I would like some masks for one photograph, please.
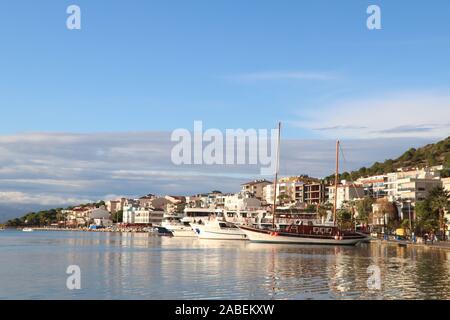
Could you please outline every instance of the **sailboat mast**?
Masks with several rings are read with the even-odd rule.
[[[337,194],[338,190],[339,164],[339,147],[340,143],[338,139],[336,142],[336,162],[335,181],[335,189],[334,198],[333,217],[333,221],[334,225],[336,225],[337,209]]]
[[[277,184],[279,168],[280,148],[280,144],[281,126],[281,122],[279,122],[278,125],[278,137],[277,142],[276,161],[276,168],[274,181],[273,185],[274,189],[274,197],[272,211],[272,228],[275,228],[275,224],[276,204],[276,198]]]

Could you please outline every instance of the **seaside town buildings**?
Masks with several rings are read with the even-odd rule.
[[[62,210],[61,213],[65,216],[66,226],[73,227],[88,226],[93,224],[99,226],[107,227],[112,225],[112,221],[110,218],[110,211],[106,210],[104,206],[98,208],[94,206],[81,206],[68,210]]]
[[[450,178],[440,178],[441,166],[426,168],[404,168],[385,174],[359,178],[354,181],[340,181],[336,190],[335,186],[322,180],[304,176],[280,177],[276,187],[276,204],[281,218],[282,212],[298,212],[302,214],[314,215],[318,209],[318,205],[325,205],[328,211],[327,220],[331,217],[330,209],[334,203],[334,198],[337,197],[337,209],[341,209],[357,201],[369,196],[376,201],[373,205],[370,224],[374,226],[382,226],[386,222],[381,213],[386,211],[386,205],[392,206],[400,219],[415,218],[414,208],[418,202],[423,200],[432,189],[439,186],[450,192]],[[131,199],[123,197],[106,201],[104,206],[96,207],[92,205],[75,207],[61,212],[65,217],[66,225],[75,227],[95,225],[106,227],[112,224],[112,217],[122,212],[122,223],[132,225],[160,225],[164,218],[178,218],[190,213],[205,217],[211,214],[222,214],[228,218],[232,218],[238,215],[242,217],[251,217],[262,213],[262,216],[270,216],[275,195],[273,182],[266,180],[256,180],[241,184],[241,190],[236,193],[223,193],[217,190],[207,193],[186,196],[174,195],[158,196],[151,194],[135,199]],[[450,212],[446,212],[446,217],[450,224]]]

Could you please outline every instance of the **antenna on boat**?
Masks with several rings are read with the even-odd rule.
[[[275,222],[276,206],[277,180],[278,178],[280,154],[280,144],[281,126],[281,122],[279,122],[278,125],[278,137],[277,142],[276,161],[276,168],[274,182],[273,187],[274,185],[274,196],[272,212],[272,228],[275,228]]]
[[[336,225],[336,221],[337,205],[337,199],[338,183],[339,177],[338,179],[339,173],[339,150],[340,142],[338,139],[336,142],[336,162],[335,181],[335,190],[334,197],[333,216],[333,224]]]

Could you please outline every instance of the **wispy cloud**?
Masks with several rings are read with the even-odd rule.
[[[252,82],[261,81],[291,80],[313,80],[318,81],[333,80],[337,78],[337,76],[333,74],[324,72],[317,72],[295,71],[267,71],[263,72],[257,72],[245,73],[228,76],[225,78],[232,80]]]
[[[448,92],[436,91],[413,92],[373,97],[344,101],[314,109],[310,111],[306,110],[299,111],[299,118],[294,125],[315,131],[325,138],[381,138],[404,137],[435,137],[440,138],[450,135],[450,96]]]
[[[335,126],[316,128],[313,129],[315,130],[322,131],[339,130],[346,130],[361,129],[365,129],[368,127],[363,126],[345,125],[335,125]]]
[[[374,132],[389,134],[392,133],[398,133],[402,134],[407,133],[419,133],[430,132],[438,130],[445,130],[450,128],[450,123],[439,124],[435,123],[436,124],[426,124],[408,125],[404,125],[391,128],[377,131]]]

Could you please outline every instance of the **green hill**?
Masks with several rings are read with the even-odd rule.
[[[381,163],[376,161],[370,168],[363,167],[356,171],[348,172],[344,172],[340,175],[340,179],[355,180],[360,177],[383,174],[395,171],[397,169],[403,167],[418,167],[422,168],[428,166],[444,165],[444,168],[441,172],[442,177],[446,177],[450,176],[450,136],[445,139],[436,143],[427,145],[418,149],[412,148],[408,150],[399,157],[395,159],[388,159]],[[324,179],[331,181],[334,179],[334,174]]]

